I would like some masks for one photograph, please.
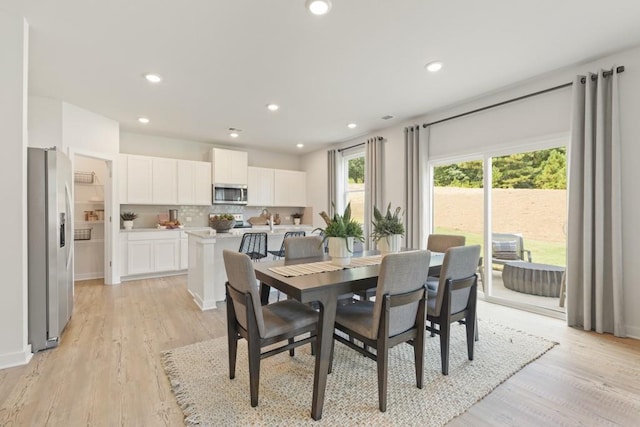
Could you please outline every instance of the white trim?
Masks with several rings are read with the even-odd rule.
[[[105,278],[104,277],[104,272],[93,272],[95,273],[90,273],[76,274],[74,278],[75,282],[80,281]]]
[[[196,294],[191,294],[195,296],[194,297],[193,299],[196,304],[200,309],[201,311],[212,310],[210,309],[215,309],[217,308],[215,300],[202,300],[201,297]]]
[[[33,355],[31,351],[31,346],[29,343],[26,348],[22,351],[13,353],[1,354],[0,357],[0,370],[13,367],[25,365],[29,363]]]

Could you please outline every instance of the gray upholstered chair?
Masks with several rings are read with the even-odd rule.
[[[445,253],[441,274],[436,284],[432,283],[433,279],[429,279],[429,285],[435,285],[436,291],[428,290],[427,319],[430,323],[426,330],[440,335],[442,370],[443,375],[448,375],[450,334],[450,324],[463,319],[466,327],[468,355],[469,360],[473,360],[474,342],[477,337],[476,333],[477,327],[476,311],[477,289],[477,277],[475,273],[477,268],[480,254],[480,245],[450,247]],[[434,328],[434,324],[440,325],[438,329]]]
[[[227,318],[229,360],[229,379],[235,379],[235,373],[238,339],[245,338],[248,344],[249,373],[251,406],[255,407],[258,403],[260,364],[261,359],[265,358],[310,342],[315,343],[318,317],[317,312],[306,305],[294,300],[286,300],[263,306],[261,304],[253,264],[249,256],[236,252],[224,250],[223,257],[228,280],[226,284]],[[262,352],[262,348],[288,340],[287,344]],[[309,336],[296,341],[295,337],[308,333]]]
[[[291,237],[284,240],[284,255],[285,259],[297,259],[315,257],[320,257],[324,256],[324,248],[322,244],[322,238],[318,236],[306,236],[304,237]]]
[[[412,340],[414,351],[417,388],[422,388],[423,379],[426,290],[424,286],[427,279],[430,256],[430,251],[415,251],[386,255],[382,260],[377,285],[375,301],[354,301],[350,304],[337,307],[335,326],[338,330],[364,343],[364,349],[338,334],[334,334],[335,339],[377,362],[379,402],[379,411],[386,412],[387,398],[388,350],[395,345]],[[375,355],[366,349],[371,346],[376,349]]]
[[[466,237],[461,235],[430,234],[428,237],[427,246],[427,250],[434,252],[439,252],[443,253],[451,247],[464,246],[466,242]],[[430,277],[440,277],[441,266],[430,268]]]
[[[306,236],[306,232],[304,231],[289,231],[285,233],[282,244],[279,250],[275,251],[273,250],[269,250],[268,252],[273,255],[273,259],[275,260],[281,258],[285,256],[285,242],[288,238],[295,237],[301,237]]]

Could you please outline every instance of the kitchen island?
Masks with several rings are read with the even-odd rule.
[[[188,290],[192,295],[196,304],[202,310],[215,309],[219,303],[225,300],[225,290],[224,286],[227,278],[222,254],[224,250],[238,251],[242,237],[246,232],[267,232],[268,250],[279,250],[286,231],[305,231],[308,235],[314,229],[310,226],[291,226],[275,226],[273,232],[267,227],[261,227],[234,229],[224,233],[215,233],[215,231],[187,231],[189,252],[188,273]]]

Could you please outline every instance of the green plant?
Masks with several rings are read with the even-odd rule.
[[[403,235],[405,231],[400,216],[401,208],[397,207],[392,215],[391,210],[391,203],[389,203],[386,214],[384,216],[374,205],[374,210],[373,212],[374,218],[372,222],[373,230],[371,237],[376,241],[377,241],[384,237],[396,234]]]
[[[136,213],[132,212],[122,212],[120,216],[123,221],[131,221],[135,220],[138,216]]]
[[[321,212],[320,215],[326,223],[326,227],[313,230],[322,232],[324,237],[322,241],[323,245],[327,238],[334,237],[344,238],[346,243],[348,237],[352,237],[360,242],[364,242],[364,238],[362,226],[357,220],[351,218],[351,207],[349,202],[342,215],[335,213],[331,219],[325,211]]]
[[[223,214],[219,215],[215,215],[215,216],[210,219],[212,220],[235,220],[234,216],[231,214]]]

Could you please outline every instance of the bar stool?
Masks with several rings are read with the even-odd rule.
[[[252,261],[257,261],[263,258],[267,257],[267,232],[250,232],[243,235],[240,246],[239,251],[249,256]]]
[[[307,232],[303,231],[289,231],[285,233],[282,244],[280,249],[276,251],[272,250],[268,251],[269,253],[273,255],[273,259],[276,260],[285,256],[285,240],[290,237],[305,237]]]

